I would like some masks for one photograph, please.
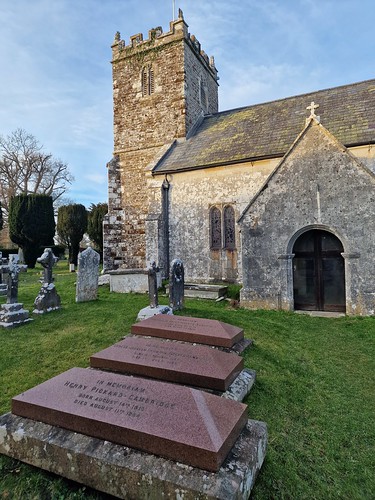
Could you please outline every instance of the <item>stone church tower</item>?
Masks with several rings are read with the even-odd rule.
[[[104,225],[104,266],[106,270],[125,269],[139,270],[146,268],[146,220],[150,203],[146,182],[147,166],[158,157],[162,157],[166,145],[170,145],[175,140],[184,140],[204,116],[218,111],[218,78],[213,58],[209,59],[202,50],[197,39],[189,34],[187,25],[180,9],[178,19],[171,22],[169,32],[163,33],[160,27],[150,30],[146,41],[141,34],[131,36],[129,46],[116,34],[112,50],[114,116],[114,158],[108,165],[109,195],[108,200],[109,210]]]

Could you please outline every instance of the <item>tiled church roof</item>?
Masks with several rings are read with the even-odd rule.
[[[154,173],[173,172],[266,158],[281,157],[285,154],[303,128],[309,113],[305,108],[313,101],[320,106],[315,111],[316,115],[320,116],[322,125],[327,129],[345,146],[352,146],[371,143],[375,143],[375,79],[296,96],[266,103],[222,112],[205,117],[193,136],[185,141],[177,141],[154,169]]]

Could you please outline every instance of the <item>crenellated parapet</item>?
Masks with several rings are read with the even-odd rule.
[[[157,51],[167,44],[184,40],[189,45],[193,52],[203,65],[208,69],[217,82],[218,78],[215,65],[214,56],[210,57],[205,53],[196,37],[188,32],[188,26],[184,19],[182,10],[179,8],[179,14],[177,19],[170,22],[170,27],[169,31],[164,33],[161,26],[148,30],[148,37],[144,39],[143,34],[139,33],[130,37],[128,45],[122,38],[119,31],[116,32],[112,48],[112,62],[114,63],[122,59],[134,57],[138,54],[144,54],[148,51]]]

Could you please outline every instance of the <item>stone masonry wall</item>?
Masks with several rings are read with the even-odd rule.
[[[252,202],[241,223],[243,264],[243,288],[241,292],[241,303],[252,308],[274,308],[293,309],[293,275],[292,271],[293,253],[293,243],[299,233],[310,229],[321,229],[334,233],[343,243],[346,280],[346,314],[375,314],[375,234],[373,230],[375,215],[375,176],[364,168],[320,125],[313,122],[270,180],[260,195]]]
[[[211,206],[216,206],[222,210],[225,205],[232,205],[235,211],[236,220],[240,216],[249,201],[256,193],[277,164],[277,160],[259,161],[256,165],[246,164],[240,164],[229,167],[219,167],[189,172],[183,172],[169,176],[170,183],[169,196],[169,234],[170,262],[177,257],[184,261],[185,281],[205,282],[227,280],[234,280],[241,281],[240,240],[239,227],[236,228],[236,249],[232,251],[226,250],[210,251],[210,239],[209,214]],[[155,176],[148,179],[150,207],[150,213],[161,213],[161,185],[163,181],[163,176]],[[149,242],[150,254],[156,247],[155,242]]]
[[[114,153],[118,160],[117,169],[108,168],[109,184],[109,212],[104,225],[105,253],[105,268],[109,270],[121,267],[129,269],[144,268],[146,264],[146,254],[145,221],[147,217],[149,204],[146,180],[146,167],[155,158],[162,147],[176,138],[183,138],[198,119],[202,109],[197,105],[200,98],[199,89],[193,83],[194,78],[186,77],[188,73],[197,71],[196,82],[206,72],[206,80],[210,81],[209,100],[214,103],[208,107],[212,110],[217,110],[217,93],[216,70],[210,63],[207,57],[197,53],[190,39],[182,14],[177,20],[170,23],[170,32],[163,34],[160,28],[150,31],[148,40],[144,40],[141,34],[131,37],[131,44],[126,46],[117,33],[113,47]],[[152,71],[152,92],[145,95],[142,79],[142,74],[145,68]],[[186,54],[194,50],[194,54],[189,58]],[[212,81],[216,87],[215,93]]]

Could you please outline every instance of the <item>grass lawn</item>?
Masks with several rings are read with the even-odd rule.
[[[253,499],[375,499],[375,449],[374,400],[375,318],[320,318],[275,311],[249,311],[231,308],[227,303],[187,299],[183,315],[218,319],[244,328],[246,336],[254,340],[254,347],[245,354],[245,366],[257,371],[257,381],[248,399],[249,417],[268,423],[269,441],[266,459],[252,494]],[[110,294],[108,287],[100,287],[98,301],[75,304],[75,274],[68,272],[67,262],[60,262],[55,270],[55,283],[62,300],[63,310],[40,316],[33,315],[35,321],[10,331],[0,328],[0,413],[9,412],[12,397],[74,366],[87,367],[90,355],[118,341],[129,332],[139,310],[148,304],[147,295],[129,294]],[[108,497],[87,488],[0,455],[0,499],[103,499]],[[40,286],[38,279],[41,267],[20,274],[19,301],[31,311]]]

